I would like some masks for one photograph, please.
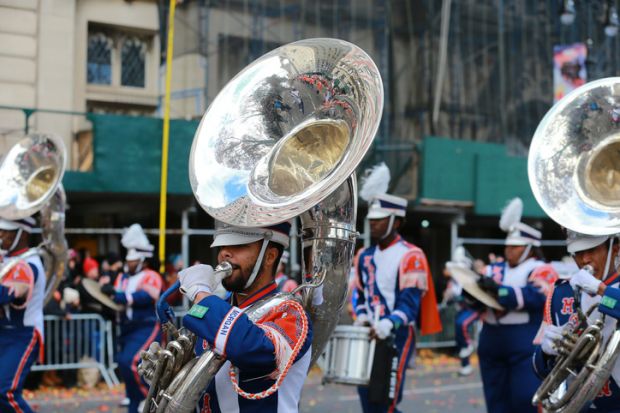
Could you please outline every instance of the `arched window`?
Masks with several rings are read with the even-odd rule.
[[[87,62],[87,82],[91,84],[103,84],[110,85],[112,81],[112,51],[113,41],[109,36],[102,32],[89,33],[88,39]]]
[[[132,37],[128,37],[123,40],[121,51],[121,86],[144,87],[145,85],[145,67],[146,43],[143,39],[133,36]]]

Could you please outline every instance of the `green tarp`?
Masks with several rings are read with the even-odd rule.
[[[94,167],[92,172],[85,173],[68,171],[62,181],[67,191],[88,192],[158,193],[160,189],[161,156],[163,120],[158,118],[136,117],[112,115],[88,115],[93,124]],[[189,153],[198,121],[172,120],[170,126],[168,182],[168,194],[192,194],[188,176],[188,165]]]
[[[421,160],[419,199],[464,203],[471,203],[477,215],[498,215],[509,199],[518,196],[524,201],[524,216],[537,217],[545,217],[544,213],[537,203],[531,191],[527,175],[527,158],[509,156],[504,145],[433,137],[428,137],[424,139],[421,151]]]

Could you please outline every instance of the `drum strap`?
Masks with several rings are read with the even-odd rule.
[[[368,391],[368,398],[370,403],[376,403],[384,405],[390,405],[396,396],[396,389],[398,366],[398,352],[394,343],[393,336],[385,340],[377,340],[375,350],[375,354],[370,379],[370,385]]]

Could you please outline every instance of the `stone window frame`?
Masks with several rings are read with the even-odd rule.
[[[108,26],[90,22],[88,25],[87,36],[86,70],[87,72],[86,82],[88,86],[105,87],[136,90],[148,90],[147,77],[148,65],[153,61],[152,56],[154,52],[154,34],[145,34],[138,31],[124,28]],[[105,36],[111,41],[111,80],[109,83],[89,82],[88,75],[88,67],[89,63],[88,46],[90,42],[91,36]],[[144,71],[142,75],[142,79],[141,85],[131,84],[125,84],[123,77],[123,66],[122,57],[123,47],[126,41],[143,42],[142,48],[143,58],[142,64]]]

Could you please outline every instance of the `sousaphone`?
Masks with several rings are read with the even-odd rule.
[[[620,232],[620,78],[616,77],[590,82],[567,95],[552,107],[540,123],[531,142],[528,161],[528,172],[531,188],[539,204],[552,219],[564,227],[580,233],[592,235],[610,235]],[[540,404],[548,412],[579,412],[583,406],[595,398],[609,377],[620,353],[620,332],[616,324],[609,335],[603,333],[604,324],[612,322],[603,316],[593,322],[588,320],[588,314],[596,309],[590,308],[585,316],[579,307],[579,332],[574,335],[576,342],[569,353],[558,357],[555,367],[542,384],[533,398],[533,404]]]
[[[383,106],[383,89],[379,71],[369,56],[356,46],[343,40],[320,38],[300,41],[283,46],[261,57],[243,70],[223,88],[204,115],[196,133],[190,154],[189,173],[192,189],[201,207],[215,219],[236,226],[268,226],[301,217],[303,245],[302,273],[310,279],[300,287],[302,305],[310,313],[313,325],[312,362],[320,355],[337,322],[346,297],[347,285],[357,234],[356,229],[357,189],[353,173],[370,146],[377,130]],[[144,412],[193,412],[200,395],[226,360],[209,350],[197,359],[192,355],[192,334],[179,333],[173,345],[162,349],[155,346],[144,356],[141,371],[151,386]],[[297,295],[284,293],[254,305],[245,312],[251,320],[257,320],[271,307],[285,300],[298,300]]]
[[[66,151],[62,139],[55,135],[44,133],[34,133],[27,136],[15,144],[4,157],[0,165],[0,217],[9,220],[23,219],[39,212],[42,232],[42,242],[38,247],[30,249],[24,253],[5,262],[0,268],[0,282],[19,260],[23,260],[32,255],[41,255],[45,267],[46,275],[45,304],[51,298],[65,272],[67,253],[67,245],[64,236],[65,209],[66,199],[61,182],[66,163]]]

